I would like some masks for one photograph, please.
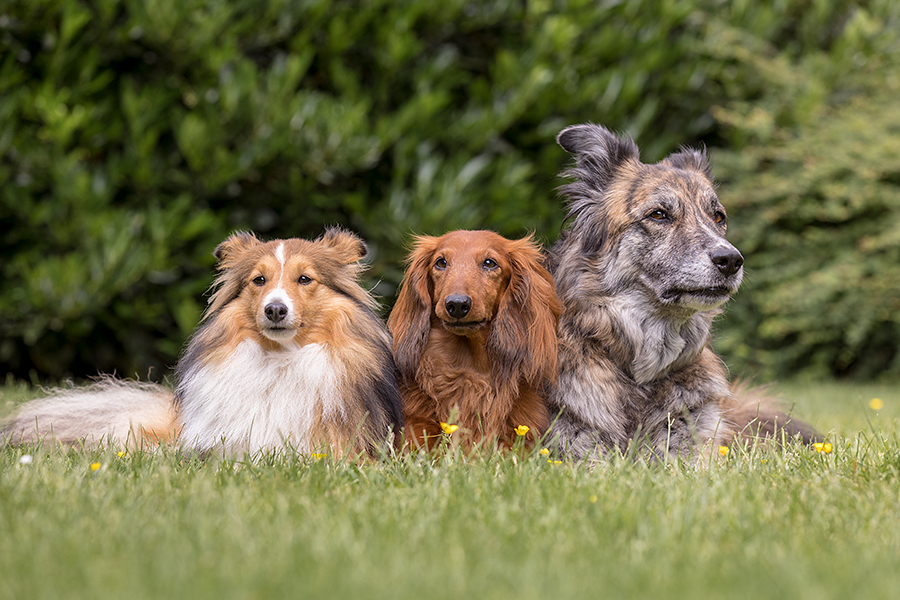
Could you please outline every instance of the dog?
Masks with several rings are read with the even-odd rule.
[[[561,307],[555,293],[552,278],[542,265],[541,251],[530,236],[512,241],[490,231],[454,231],[438,237],[416,236],[400,292],[387,323],[393,335],[394,356],[400,375],[406,441],[414,446],[429,448],[442,436],[441,422],[458,427],[470,446],[500,443],[508,446],[527,429],[526,439],[531,445],[549,428],[550,416],[545,397],[547,386],[555,380],[557,367],[557,328]]]
[[[328,449],[336,454],[374,455],[382,448],[393,444],[402,427],[401,401],[389,332],[374,311],[376,302],[358,283],[367,246],[358,236],[334,227],[315,240],[290,239],[262,242],[250,233],[236,232],[215,249],[219,272],[207,311],[176,365],[174,393],[159,385],[122,381],[109,377],[85,389],[60,391],[47,398],[26,403],[2,428],[2,436],[11,444],[35,443],[48,439],[66,444],[107,442],[121,446],[175,442],[201,455],[220,450],[226,457],[290,449],[307,454]]]
[[[567,127],[557,137],[558,144],[575,158],[575,166],[562,175],[574,180],[560,189],[568,208],[564,229],[547,258],[564,311],[559,325],[559,378],[549,396],[550,412],[560,415],[550,431],[559,451],[570,458],[594,460],[611,451],[625,452],[637,441],[655,457],[703,457],[741,434],[750,437],[800,434],[807,442],[816,435],[813,429],[780,413],[775,402],[757,392],[730,386],[724,365],[710,347],[710,326],[724,303],[737,291],[743,277],[743,256],[725,238],[728,216],[716,193],[707,156],[703,151],[683,149],[654,164],[641,163],[635,142],[592,123]]]

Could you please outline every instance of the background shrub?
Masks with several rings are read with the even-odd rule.
[[[842,156],[822,147],[834,170],[807,171],[807,184],[792,176],[804,161],[799,136],[817,134],[821,119],[828,118],[832,139],[864,125],[888,144],[890,119],[854,121],[852,108],[876,88],[888,105],[896,70],[885,58],[899,19],[889,2],[854,3],[795,0],[771,6],[713,1],[632,0],[625,2],[493,2],[221,0],[13,0],[0,9],[0,273],[0,372],[43,380],[108,372],[154,378],[165,375],[199,317],[212,272],[211,249],[233,229],[251,229],[266,237],[317,236],[325,225],[339,223],[358,231],[371,245],[370,286],[390,304],[401,276],[400,265],[410,232],[438,233],[455,228],[490,228],[513,237],[533,230],[548,243],[555,239],[563,215],[554,191],[567,158],[552,139],[567,124],[593,120],[634,136],[647,160],[656,160],[681,144],[708,143],[727,182],[723,194],[748,260],[748,285],[731,317],[721,324],[733,365],[810,365],[819,371],[875,373],[894,358],[863,368],[872,332],[894,317],[861,319],[843,276],[814,305],[830,308],[829,329],[857,324],[852,336],[817,335],[819,323],[802,320],[794,329],[777,326],[800,308],[789,299],[815,283],[816,264],[804,279],[766,274],[785,257],[817,251],[799,221],[818,203],[813,185],[849,177]],[[872,274],[897,251],[889,224],[898,214],[881,193],[881,229],[868,231]],[[860,158],[850,170],[858,185],[897,187],[887,156],[875,167]],[[871,211],[852,209],[846,223],[835,213],[832,227],[849,252]],[[792,224],[772,238],[757,204],[808,204],[782,209]],[[793,191],[755,199],[745,192],[765,170]],[[872,316],[891,311],[887,286],[880,297],[869,295]],[[825,358],[845,354],[852,340],[864,340],[848,363]],[[877,342],[896,357],[897,336],[888,332]],[[848,265],[857,259],[833,246]]]
[[[733,305],[719,348],[746,371],[761,371],[768,376],[804,372],[811,375],[896,376],[900,371],[900,117],[899,37],[861,9],[850,16],[840,33],[823,51],[806,54],[799,61],[787,62],[771,52],[756,52],[753,58],[767,83],[761,96],[751,104],[738,101],[716,111],[720,121],[728,126],[731,144],[713,155],[733,211],[739,214],[731,237],[752,260],[747,285]]]

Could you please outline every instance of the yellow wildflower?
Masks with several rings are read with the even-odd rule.
[[[830,443],[824,442],[826,443],[814,443],[814,447],[818,453],[822,453],[827,454],[831,453],[833,448]]]
[[[562,464],[562,461],[560,460],[556,460],[548,459],[548,463],[556,465]]]
[[[126,452],[124,451],[119,451],[118,453],[117,451],[117,456],[120,457],[120,458],[125,456]]]
[[[589,501],[592,503],[596,503],[598,498],[597,497],[597,496],[593,494],[589,496]]]
[[[316,460],[320,460],[326,458],[328,454],[320,453],[312,453],[311,457]]]
[[[530,428],[528,426],[524,425],[520,425],[514,429],[517,436],[523,436],[527,434]]]
[[[873,410],[878,411],[882,409],[884,405],[883,400],[879,398],[872,398],[869,402],[869,407]]]
[[[543,448],[538,452],[542,455],[545,456],[549,455],[550,452],[548,448]]]
[[[723,457],[727,456],[729,452],[729,448],[726,446],[719,446],[718,449],[718,453]]]
[[[454,424],[449,424],[444,422],[440,422],[441,429],[448,435],[450,435],[458,430],[459,426]]]
[[[96,471],[100,469],[101,467],[101,463],[97,462],[90,464],[90,468],[92,471]]]

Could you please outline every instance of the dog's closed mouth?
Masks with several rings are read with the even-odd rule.
[[[467,322],[459,321],[442,321],[444,328],[454,333],[457,332],[469,332],[474,331],[482,327],[486,324],[487,320],[482,320],[478,321]]]
[[[666,291],[661,295],[661,299],[665,301],[675,301],[679,298],[685,296],[704,297],[712,299],[724,299],[730,297],[733,291],[723,286],[712,287],[691,289],[671,289]]]
[[[271,339],[281,339],[293,336],[296,331],[296,328],[286,326],[270,326],[262,328],[263,334]]]

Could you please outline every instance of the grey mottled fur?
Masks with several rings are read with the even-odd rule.
[[[701,456],[727,442],[746,425],[729,418],[739,410],[754,415],[732,391],[723,364],[708,346],[712,319],[741,283],[743,258],[725,238],[726,216],[711,179],[709,164],[704,152],[684,148],[656,164],[641,164],[636,144],[599,126],[585,123],[562,130],[556,141],[575,157],[575,166],[564,174],[573,180],[561,189],[568,206],[567,227],[550,253],[548,264],[565,310],[560,323],[560,380],[550,396],[551,413],[561,413],[550,434],[564,454],[574,459],[597,458],[611,450],[624,451],[636,440],[657,456]]]

